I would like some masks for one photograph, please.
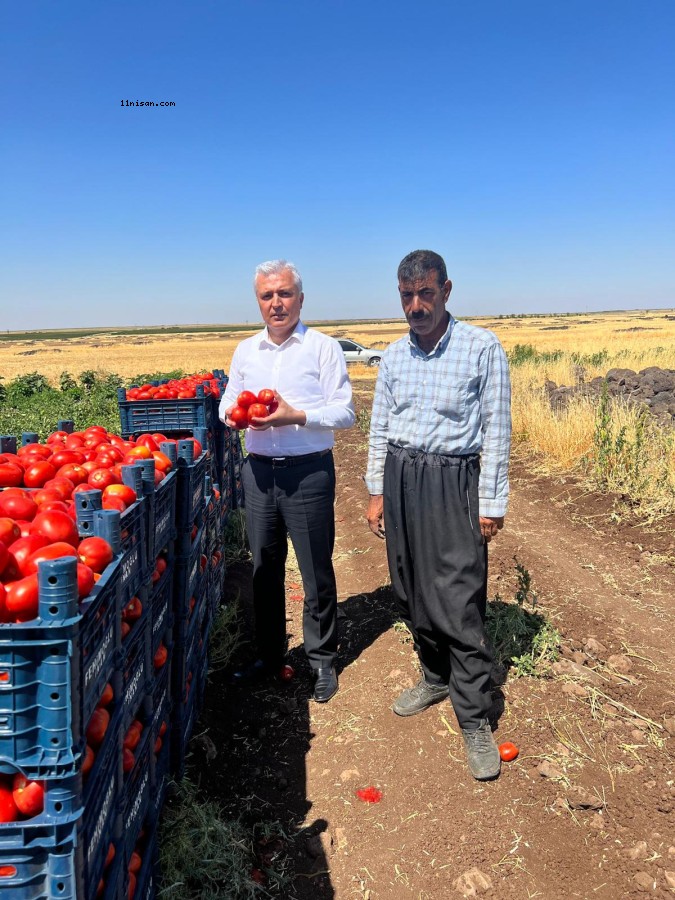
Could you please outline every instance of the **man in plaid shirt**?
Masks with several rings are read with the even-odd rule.
[[[492,332],[456,320],[445,308],[452,288],[442,256],[424,249],[405,256],[398,269],[399,294],[411,332],[387,348],[380,365],[373,406],[366,482],[370,495],[367,517],[372,532],[386,540],[389,571],[403,620],[412,634],[424,676],[416,686],[403,691],[391,708],[400,716],[414,715],[449,696],[462,729],[469,767],[476,780],[497,778],[501,763],[488,718],[491,706],[491,652],[484,628],[487,596],[487,545],[503,526],[507,505],[511,423],[508,363],[500,342]]]

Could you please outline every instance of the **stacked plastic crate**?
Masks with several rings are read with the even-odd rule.
[[[172,591],[173,645],[170,649],[172,706],[170,749],[171,771],[180,778],[184,770],[186,746],[200,707],[208,667],[208,639],[213,615],[222,595],[225,568],[222,559],[222,542],[225,508],[229,513],[230,480],[228,468],[224,478],[219,463],[219,452],[226,430],[218,418],[218,400],[198,386],[195,398],[130,401],[123,390],[118,393],[122,431],[125,437],[155,432],[177,439],[176,538]],[[194,459],[195,446],[202,451]],[[218,374],[224,384],[223,372]]]
[[[59,897],[69,900],[98,897],[117,900],[127,883],[123,842],[123,797],[127,786],[122,751],[125,702],[121,662],[122,582],[132,583],[144,557],[142,497],[123,514],[111,510],[87,509],[86,523],[79,529],[81,537],[96,534],[109,540],[115,555],[86,599],[78,601],[77,561],[70,557],[39,564],[39,617],[26,623],[0,624],[0,769],[4,779],[20,774],[44,785],[44,811],[23,821],[0,823],[0,891],[17,900]]]

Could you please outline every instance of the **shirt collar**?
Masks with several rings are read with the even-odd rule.
[[[412,330],[409,331],[408,340],[409,346],[416,352],[425,356],[431,356],[435,354],[443,352],[449,342],[454,325],[456,321],[450,312],[449,317],[448,325],[446,330],[432,350],[427,353],[419,346],[417,337]]]
[[[304,337],[308,329],[306,325],[299,320],[294,330],[288,338],[280,345],[275,344],[270,338],[267,327],[260,332],[258,343],[259,348],[264,347],[274,349],[279,349],[285,346],[291,342],[304,343]]]

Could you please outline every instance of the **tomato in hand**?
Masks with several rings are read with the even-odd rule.
[[[229,418],[234,424],[237,429],[245,429],[248,425],[248,413],[246,408],[239,406],[235,406],[229,414]]]
[[[261,419],[266,418],[269,414],[267,406],[261,403],[254,403],[249,406],[248,411],[248,419],[250,424],[253,418]]]
[[[237,405],[242,408],[246,409],[252,404],[257,403],[257,398],[255,394],[250,391],[246,390],[240,393],[237,399]]]
[[[519,754],[519,749],[511,742],[505,742],[499,745],[499,752],[501,760],[508,762],[514,760]]]
[[[275,392],[270,389],[263,389],[259,391],[257,398],[258,402],[268,406],[274,401],[275,397]]]

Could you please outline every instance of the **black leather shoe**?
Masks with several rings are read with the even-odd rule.
[[[315,670],[316,676],[316,680],[314,688],[313,699],[317,702],[326,702],[332,698],[338,691],[338,681],[336,671],[334,666],[328,666],[324,667],[320,667]]]
[[[261,659],[258,659],[241,669],[233,672],[231,678],[233,684],[252,684],[260,682],[272,676],[277,673],[281,666],[280,665],[274,666]]]

